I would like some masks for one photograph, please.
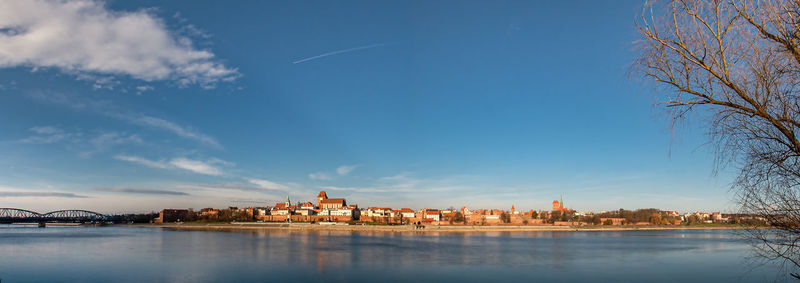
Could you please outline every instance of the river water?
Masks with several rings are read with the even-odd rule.
[[[760,282],[789,280],[776,264],[754,264],[750,259],[750,246],[732,231],[722,230],[534,232],[427,233],[369,232],[236,231],[232,232],[198,231],[176,231],[160,228],[138,227],[55,227],[41,228],[0,224],[0,282],[285,282],[324,282],[333,281],[356,282],[573,282],[577,281],[650,282]]]

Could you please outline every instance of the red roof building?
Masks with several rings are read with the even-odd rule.
[[[346,200],[343,198],[328,198],[321,200],[319,208],[323,209],[336,209],[340,208],[347,207]]]
[[[325,191],[320,191],[317,198],[317,205],[319,209],[335,209],[344,208],[348,207],[344,198],[328,198],[328,197]]]

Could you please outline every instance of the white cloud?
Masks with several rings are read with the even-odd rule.
[[[235,166],[236,164],[232,162],[230,162],[216,158],[210,158],[207,162],[210,164],[219,164],[225,166]]]
[[[0,191],[0,198],[13,197],[47,197],[70,198],[86,198],[86,196],[74,194],[75,193],[59,192],[40,192],[18,191]]]
[[[115,114],[113,115],[119,118],[128,121],[134,124],[165,130],[186,138],[193,139],[215,147],[221,147],[217,140],[207,135],[198,132],[190,128],[186,128],[164,119],[144,115],[136,116],[128,114]]]
[[[168,169],[171,167],[168,162],[162,160],[158,161],[154,161],[139,157],[135,156],[118,155],[113,158],[118,160],[125,161],[153,168],[162,169]]]
[[[87,196],[79,195],[70,192],[56,191],[43,191],[34,189],[11,187],[3,185],[0,185],[0,198],[40,198],[44,197],[65,198],[87,198]],[[53,189],[53,186],[47,185],[45,186],[49,189]]]
[[[56,127],[50,126],[42,126],[38,127],[33,127],[29,129],[35,135],[19,140],[20,143],[31,144],[47,144],[64,143],[67,150],[77,150],[81,151],[78,155],[82,158],[88,158],[97,153],[105,151],[116,146],[132,144],[140,144],[145,143],[139,135],[114,132],[98,131],[88,133],[81,130],[75,130],[68,132]]]
[[[124,133],[112,132],[100,132],[98,135],[88,140],[88,144],[93,146],[91,149],[82,152],[78,155],[83,158],[88,158],[97,153],[105,151],[113,147],[125,144],[140,144],[144,143],[141,137],[135,134],[128,135]]]
[[[92,88],[96,90],[99,89],[104,89],[113,90],[117,86],[121,84],[120,80],[116,80],[113,76],[98,76],[90,74],[80,73],[76,75],[76,79],[83,81],[88,81],[93,82]]]
[[[41,127],[33,127],[28,130],[36,134],[27,138],[18,141],[22,143],[35,144],[46,144],[55,143],[67,140],[75,140],[72,138],[76,135],[72,133],[66,133],[61,129],[55,127],[49,126],[45,126]]]
[[[332,179],[331,176],[324,172],[317,172],[315,173],[311,173],[308,175],[309,179],[314,180],[330,180]]]
[[[270,181],[261,179],[256,179],[252,178],[247,180],[249,181],[249,182],[258,186],[264,189],[271,190],[276,190],[285,191],[289,189],[289,186]]]
[[[151,160],[136,156],[118,155],[113,158],[119,160],[134,163],[152,168],[161,169],[178,169],[200,174],[215,176],[223,175],[223,171],[209,162],[205,162],[201,161],[184,158],[174,158],[168,161],[166,160]]]
[[[55,127],[49,126],[43,126],[41,127],[33,127],[29,129],[29,130],[38,134],[56,134],[61,133],[64,131],[60,129]]]
[[[109,11],[102,1],[85,0],[67,1],[45,0],[0,1],[0,67],[28,66],[34,68],[56,68],[69,73],[90,73],[112,75],[125,75],[145,81],[174,80],[183,86],[198,84],[204,87],[213,87],[217,82],[234,80],[240,75],[236,69],[229,68],[214,59],[213,52],[193,48],[191,40],[168,30],[164,22],[147,10],[129,12]]]
[[[136,93],[140,95],[141,94],[145,92],[154,90],[154,87],[149,85],[141,85],[136,87],[137,92]]]
[[[312,180],[332,180],[333,178],[334,177],[330,174],[326,172],[320,171],[321,172],[317,172],[308,174],[308,178]],[[336,174],[340,176],[343,176],[348,174],[356,168],[360,166],[361,165],[341,165],[343,166],[339,166],[336,170]]]
[[[111,187],[113,188],[96,188],[95,191],[112,192],[122,193],[135,194],[142,194],[163,195],[190,195],[184,192],[164,190],[148,189],[121,188],[117,188]]]
[[[91,139],[90,142],[97,147],[100,148],[104,147],[108,145],[128,143],[142,143],[143,141],[138,135],[134,134],[130,135],[126,135],[115,132],[105,132],[107,133],[102,133],[96,137]]]
[[[337,191],[349,191],[365,193],[369,192],[370,193],[378,193],[395,192],[399,192],[398,190],[390,189],[392,188],[372,187],[344,187],[330,186],[326,186],[321,188],[319,189],[321,189]]]
[[[382,177],[378,180],[383,181],[399,181],[412,179],[412,174],[409,172],[405,172],[392,176]]]
[[[348,174],[356,168],[360,166],[361,165],[342,165],[336,169],[337,174],[342,175],[346,175]]]
[[[219,169],[211,165],[201,161],[187,159],[185,158],[174,158],[170,163],[177,168],[187,170],[195,173],[216,176],[222,175],[222,171]]]
[[[75,96],[69,96],[59,93],[46,93],[36,92],[28,95],[37,100],[67,107],[75,111],[88,111],[136,125],[167,131],[182,137],[195,140],[208,145],[218,148],[222,148],[219,142],[214,138],[189,127],[182,126],[168,120],[139,113],[135,113],[121,108],[108,101],[83,99]]]
[[[224,191],[229,190],[236,190],[244,192],[253,192],[264,193],[271,190],[264,188],[260,186],[253,186],[245,184],[234,183],[220,184],[208,184],[186,183],[171,185],[174,187],[183,190],[220,190]]]

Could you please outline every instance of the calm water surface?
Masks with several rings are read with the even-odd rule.
[[[773,265],[755,265],[745,260],[750,254],[749,246],[732,231],[715,230],[594,232],[527,232],[431,233],[245,231],[235,232],[175,231],[159,228],[121,227],[54,227],[40,228],[0,224],[0,281],[4,283],[17,282],[277,282],[337,281],[358,282],[368,281],[401,282],[526,282],[537,281],[692,282],[760,282],[789,280]]]

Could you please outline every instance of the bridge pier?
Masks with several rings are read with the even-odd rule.
[[[44,222],[39,222],[38,225],[39,228],[44,228],[46,227],[46,223]]]

